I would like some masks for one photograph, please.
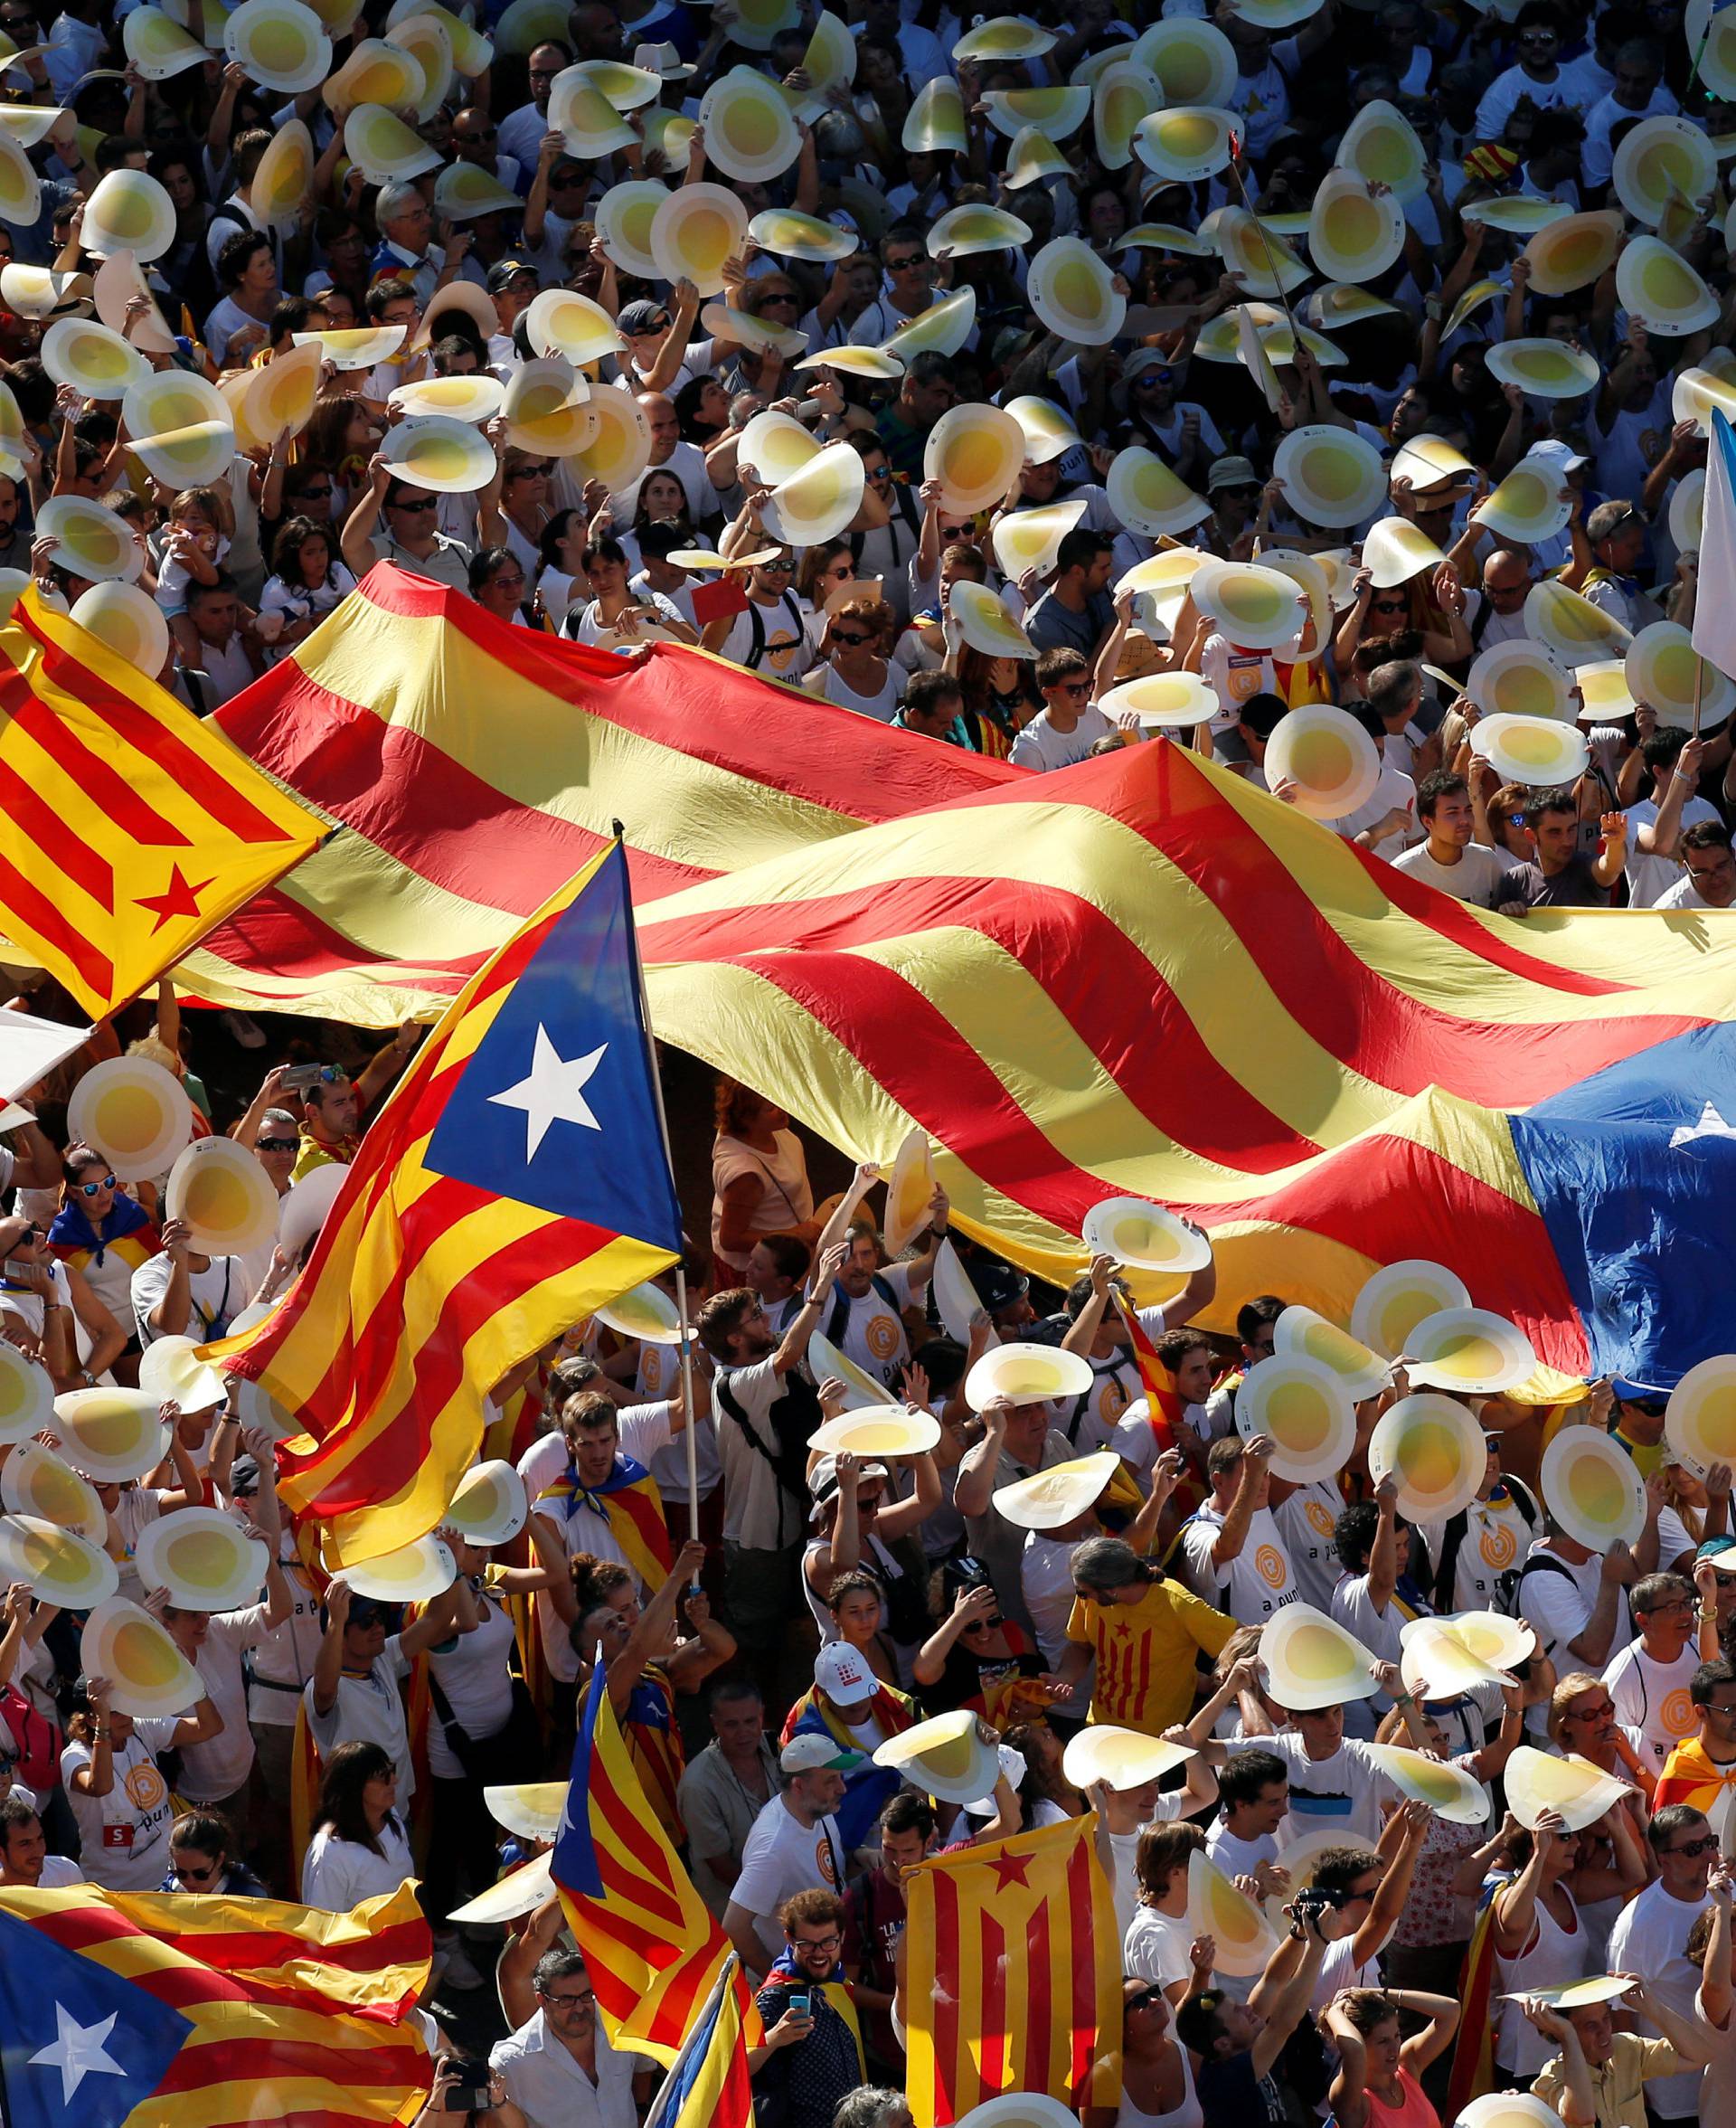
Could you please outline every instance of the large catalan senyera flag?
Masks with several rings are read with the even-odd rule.
[[[597,1305],[668,1266],[680,1249],[680,1214],[665,1149],[639,990],[623,851],[609,842],[472,979],[438,1024],[364,1139],[304,1270],[284,1301],[258,1329],[212,1348],[230,1371],[258,1381],[297,1416],[314,1448],[279,1451],[282,1492],[296,1509],[320,1520],[328,1565],[353,1565],[394,1549],[435,1527],[481,1442],[486,1391]]]
[[[569,1789],[552,1856],[551,1871],[575,1939],[585,1956],[601,2014],[612,2042],[634,2047],[672,2067],[733,1954],[729,1940],[703,1903],[650,1806],[613,1713],[599,1650],[580,1714]],[[735,2015],[746,2020],[748,2044],[759,2043],[759,2019],[744,1992]]]
[[[906,1879],[904,2012],[907,2034],[907,2096],[918,2128],[943,2128],[1004,2092],[1043,2093],[1071,2109],[1117,2103],[1122,1995],[1121,1950],[1111,1887],[1094,1850],[1096,1816],[1090,1814],[1003,1841],[927,1858]]]
[[[327,621],[212,720],[241,752],[316,809],[333,833],[316,854],[204,940],[177,973],[186,988],[218,1004],[306,1012],[381,1027],[450,999],[486,956],[609,839],[613,818],[622,821],[636,903],[932,804],[1019,780],[1025,772],[910,737],[700,653],[657,646],[644,665],[497,621],[464,595],[382,563]]]
[[[109,1892],[90,1884],[52,1890],[0,1889],[0,2050],[11,2128],[253,2128],[266,2120],[307,2128],[385,2128],[412,2120],[426,2101],[433,2060],[410,2017],[429,1974],[432,1938],[411,1885],[341,1915],[258,1899]]]
[[[32,585],[0,624],[0,930],[23,956],[40,961],[95,1018],[129,999],[175,962],[219,919],[236,910],[317,846],[324,825],[162,687],[42,598]]]

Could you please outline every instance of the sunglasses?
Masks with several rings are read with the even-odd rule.
[[[867,632],[852,631],[848,632],[834,629],[834,640],[838,643],[851,647],[860,647],[873,640],[873,637]]]
[[[431,513],[437,507],[433,497],[426,497],[416,500],[392,502],[388,506],[401,513],[408,514]],[[322,1073],[322,1077],[329,1079],[348,1074],[331,1073],[328,1070]]]
[[[176,1877],[186,1884],[207,1882],[221,1874],[221,1865],[213,1864],[199,1868],[176,1861],[173,1865]]]
[[[1061,682],[1054,691],[1061,692],[1071,697],[1079,698],[1087,696],[1090,690],[1090,684],[1087,682]]]
[[[112,1190],[117,1187],[117,1176],[111,1172],[98,1181],[83,1183],[75,1186],[86,1197],[93,1197],[106,1188]]]
[[[1569,1718],[1580,1721],[1598,1721],[1613,1716],[1615,1711],[1612,1701],[1606,1700],[1603,1704],[1591,1709],[1571,1713]]]
[[[799,298],[793,293],[770,293],[761,298],[762,307],[777,306],[799,307]]]
[[[1690,1858],[1696,1858],[1716,1850],[1718,1843],[1715,1837],[1708,1835],[1665,1852]],[[1720,1711],[1736,1711],[1736,1709],[1724,1709]]]
[[[256,1140],[256,1150],[260,1152],[288,1154],[298,1151],[299,1140],[294,1138],[260,1138]]]
[[[796,564],[793,559],[781,559],[768,562],[759,565],[764,572],[769,573],[775,572],[787,573],[794,571]]]
[[[552,460],[521,466],[514,470],[510,478],[548,478],[553,470]]]
[[[1375,610],[1389,611],[1401,611],[1405,610],[1408,602],[1404,598],[1388,599],[1377,598],[1371,602]]]
[[[304,499],[329,499],[335,491],[330,482],[321,486],[308,485],[301,490]]]

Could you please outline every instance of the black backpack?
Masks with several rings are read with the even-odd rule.
[[[1468,1509],[1450,1518],[1443,1527],[1440,1558],[1436,1565],[1429,1594],[1436,1613],[1445,1615],[1453,1612],[1457,1560],[1468,1529]],[[1527,1487],[1509,1477],[1505,1480],[1529,1533],[1535,1537],[1541,1512]],[[1500,1596],[1505,1592],[1516,1591],[1517,1579],[1528,1563],[1523,1558],[1496,1576],[1497,1609],[1507,1610]]]
[[[1521,1584],[1526,1574],[1533,1572],[1550,1572],[1571,1576],[1571,1570],[1565,1562],[1545,1552],[1534,1555],[1503,1571],[1496,1578],[1494,1609],[1514,1618],[1522,1615],[1520,1598]],[[1540,1647],[1539,1653],[1547,1652]]]
[[[728,1373],[718,1374],[712,1386],[718,1404],[735,1423],[755,1452],[771,1464],[779,1489],[778,1545],[784,1545],[783,1527],[787,1504],[797,1523],[795,1536],[800,1536],[807,1495],[808,1436],[823,1423],[824,1415],[816,1388],[794,1367],[783,1378],[783,1392],[770,1405],[767,1415],[774,1439],[769,1446],[757,1431],[731,1387]]]

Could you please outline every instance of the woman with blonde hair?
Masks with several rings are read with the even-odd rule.
[[[852,597],[828,616],[822,648],[823,661],[800,683],[807,691],[836,705],[889,724],[898,710],[901,690],[899,678],[887,656],[893,626],[892,609],[882,601]]]

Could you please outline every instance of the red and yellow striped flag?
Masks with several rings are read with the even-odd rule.
[[[47,605],[33,584],[0,626],[0,926],[13,944],[58,979],[92,1017],[101,1017],[139,992],[225,918],[316,847],[324,824],[275,786],[228,741],[94,636]]]
[[[429,1977],[432,1938],[410,1883],[342,1915],[259,1899],[108,1892],[90,1884],[52,1890],[0,1889],[0,1908],[179,2011],[193,2026],[154,2095],[127,2117],[127,2128],[251,2128],[267,2120],[297,2128],[385,2128],[412,2120],[423,2104],[431,2077],[432,2059],[408,2017]]]
[[[906,1878],[907,2095],[918,2128],[942,2128],[1003,2092],[1043,2093],[1074,2111],[1086,2103],[1114,2104],[1119,2093],[1112,2057],[1120,2044],[1121,1953],[1112,1890],[1094,1851],[1095,1814],[996,1843],[928,1858]]]

